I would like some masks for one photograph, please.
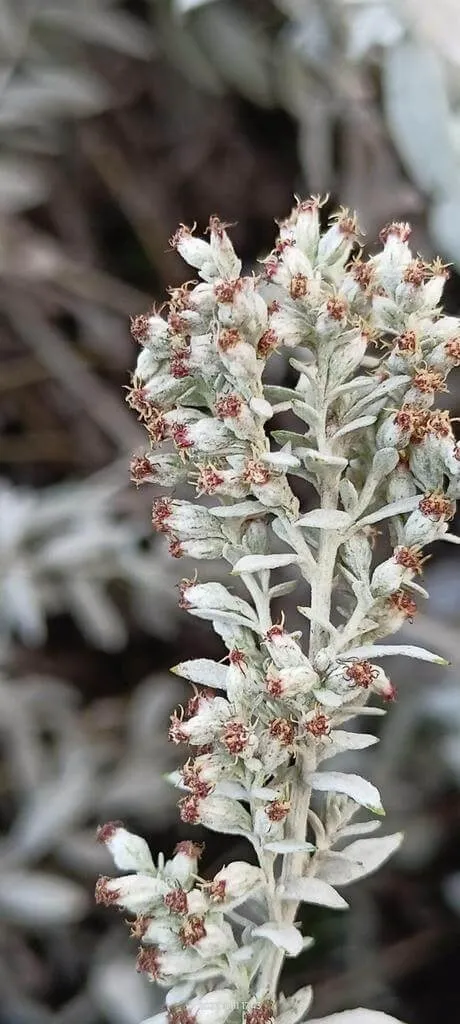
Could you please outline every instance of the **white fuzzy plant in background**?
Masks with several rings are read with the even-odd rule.
[[[192,501],[157,498],[153,510],[154,526],[168,537],[172,554],[227,561],[230,584],[183,580],[179,603],[191,614],[210,621],[229,653],[219,662],[203,659],[179,663],[174,672],[194,685],[191,703],[173,715],[170,737],[194,750],[176,780],[187,792],[179,804],[182,821],[249,840],[257,863],[231,862],[209,881],[199,877],[197,844],[182,843],[170,860],[154,862],[144,841],[115,823],[100,830],[123,876],[99,879],[96,899],[134,916],[133,933],[141,940],[138,968],[166,990],[166,1010],[152,1021],[173,1024],[298,1022],[309,1014],[313,994],[308,986],[285,999],[278,985],[285,956],[298,957],[312,942],[295,922],[301,902],[343,910],[348,904],[337,890],[377,869],[399,845],[402,836],[370,837],[384,812],[376,786],[364,778],[328,767],[333,756],[375,744],[376,736],[346,728],[356,716],[382,715],[381,701],[393,699],[396,690],[379,662],[396,653],[443,664],[443,659],[421,647],[381,643],[417,612],[416,599],[428,596],[419,582],[423,547],[448,535],[459,487],[460,457],[447,412],[432,410],[436,394],[445,390],[446,373],[460,362],[460,321],[442,315],[440,304],[446,272],[439,260],[429,266],[410,252],[408,224],[392,223],[381,232],[382,251],[364,260],[355,218],[342,209],[321,234],[319,200],[299,202],[280,229],[279,239],[257,276],[245,277],[224,226],[213,216],[206,241],[182,226],[171,242],[202,278],[173,291],[165,318],[154,312],[133,322],[133,332],[142,346],[129,399],[147,429],[151,447],[133,461],[133,478],[166,486],[189,485],[197,489]],[[266,359],[280,346],[299,350],[290,364],[299,376],[295,388],[263,386]],[[283,614],[272,617],[271,603],[297,587],[300,612],[309,623],[309,639],[291,630]],[[322,1023],[371,1024],[392,1019],[379,1012],[359,1009],[324,1018]],[[290,485],[300,478],[317,491],[317,507],[304,513]],[[297,417],[298,429],[274,431],[274,448],[265,427],[275,413],[289,411]],[[377,560],[375,534],[385,534],[391,551]],[[271,572],[282,567],[297,578],[273,583]],[[363,807],[371,814],[370,820],[352,820]],[[248,591],[245,599],[234,592],[238,582]],[[271,302],[264,300],[268,280]]]
[[[126,644],[129,632],[126,621],[130,614],[135,621],[154,635],[171,636],[175,628],[172,573],[158,546],[143,551],[140,543],[144,538],[144,531],[134,525],[123,502],[124,483],[120,475],[120,466],[115,464],[86,479],[37,490],[13,486],[8,480],[0,478],[0,640],[8,641],[14,636],[27,645],[37,647],[46,642],[48,621],[51,616],[65,612],[71,616],[85,638],[96,647],[109,651],[118,650]],[[113,593],[114,586],[122,593],[128,606],[126,615]]]

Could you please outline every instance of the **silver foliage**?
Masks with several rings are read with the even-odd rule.
[[[150,551],[140,550],[141,534],[123,508],[119,473],[109,468],[88,480],[37,491],[12,486],[5,480],[0,481],[0,634],[17,636],[26,644],[37,647],[46,639],[48,616],[68,611],[88,641],[105,650],[118,650],[126,641],[128,628],[121,602],[113,597],[113,585],[118,584],[133,620],[155,635],[170,635],[174,628],[173,599],[168,600],[173,576],[163,556],[162,545],[157,545]]]

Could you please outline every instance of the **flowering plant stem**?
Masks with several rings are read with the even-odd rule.
[[[342,209],[321,234],[319,199],[299,203],[285,222],[260,278],[245,277],[224,226],[213,216],[206,242],[182,226],[171,241],[202,279],[172,291],[167,319],[154,312],[133,321],[133,334],[142,346],[128,399],[147,430],[151,448],[132,459],[132,479],[182,491],[192,486],[205,503],[169,496],[155,498],[152,524],[168,538],[172,556],[222,561],[231,567],[229,585],[186,578],[180,584],[180,607],[211,624],[228,652],[220,663],[204,658],[182,662],[173,670],[192,684],[195,695],[171,718],[170,739],[193,751],[173,780],[184,792],[179,811],[184,822],[248,839],[259,863],[229,862],[209,880],[198,875],[199,848],[192,842],[180,843],[171,860],[154,863],[142,839],[111,823],[101,831],[125,877],[99,880],[96,897],[136,916],[132,931],[141,939],[138,967],[167,991],[165,1009],[151,1024],[300,1024],[309,1013],[313,993],[307,985],[287,999],[279,989],[285,956],[297,957],[314,939],[303,938],[296,920],[301,901],[343,911],[348,905],[338,890],[375,870],[400,846],[401,834],[372,837],[384,812],[378,790],[363,776],[322,768],[322,761],[378,742],[372,734],[342,728],[351,718],[386,713],[370,699],[393,700],[397,691],[378,661],[395,653],[443,664],[437,655],[414,645],[387,646],[378,642],[416,615],[423,546],[446,537],[459,492],[460,454],[447,413],[431,408],[451,366],[460,364],[460,325],[439,308],[446,270],[438,260],[429,267],[409,252],[407,224],[390,224],[382,233],[383,250],[365,261],[358,255],[356,219]],[[297,611],[310,622],[308,644],[271,616],[271,602],[300,587],[312,596]],[[295,389],[265,384],[266,359],[281,345],[299,354],[290,364],[299,375]],[[371,1010],[345,1012],[342,1024],[395,1024],[394,1019]],[[293,483],[298,478],[317,495],[317,506],[301,512]],[[267,425],[278,412],[288,413],[301,427],[268,432]],[[392,555],[382,560],[375,539],[385,529]],[[362,807],[375,818],[352,821]],[[340,587],[340,606],[334,607],[334,592]],[[238,581],[250,599],[239,596]],[[367,350],[377,340],[377,356]]]

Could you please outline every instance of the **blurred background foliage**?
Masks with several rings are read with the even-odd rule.
[[[107,817],[121,817],[167,851],[183,835],[174,817],[174,795],[162,778],[175,758],[164,738],[168,709],[182,694],[165,670],[182,652],[220,655],[209,635],[176,613],[175,582],[192,568],[169,562],[162,544],[149,536],[149,494],[128,487],[128,456],[143,440],[121,394],[135,359],[128,320],[185,278],[185,269],[166,243],[179,222],[206,224],[211,211],[236,224],[233,237],[248,270],[273,241],[273,217],[288,212],[293,194],[330,193],[331,202],[357,207],[371,247],[382,224],[393,219],[412,220],[414,247],[428,257],[438,252],[453,265],[445,305],[456,314],[460,304],[460,5],[456,0],[108,0],[0,0],[0,826],[0,1024],[136,1024],[156,1008],[156,996],[134,972],[134,955],[115,920],[93,907],[91,893],[96,873],[109,867],[94,840],[94,827]],[[389,830],[405,825],[408,840],[398,861],[354,892],[348,920],[323,913],[313,922],[318,946],[302,966],[317,986],[317,1014],[366,1001],[384,1005],[410,1024],[459,1024],[457,972],[460,952],[460,641],[460,582],[454,549],[429,564],[430,609],[411,626],[411,638],[429,640],[457,665],[445,678],[424,667],[409,678],[396,668],[400,694],[371,769],[392,810]],[[210,840],[205,865],[221,866],[227,852]],[[447,397],[455,414],[460,411],[458,378]],[[280,358],[273,372],[286,373]]]

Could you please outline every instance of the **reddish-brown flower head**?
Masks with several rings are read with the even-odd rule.
[[[257,356],[260,358],[267,358],[279,345],[279,339],[274,329],[268,328],[259,339],[257,347]]]
[[[460,365],[460,338],[455,338],[445,342],[444,349],[448,357],[454,361],[456,366]]]
[[[295,738],[296,732],[294,724],[287,719],[281,717],[272,720],[269,725],[269,735],[274,738],[283,746],[287,747],[292,745]]]
[[[157,980],[160,974],[160,970],[161,956],[158,950],[154,946],[145,947],[140,947],[137,958],[137,970],[140,972],[146,973],[156,980]]]
[[[349,269],[355,281],[359,284],[360,288],[364,291],[369,289],[372,283],[374,276],[374,271],[372,265],[368,262],[364,262],[358,259],[353,260]]]
[[[176,710],[170,715],[170,725],[168,734],[169,740],[175,744],[186,743],[188,739],[187,735],[183,728],[183,715],[178,713]]]
[[[220,418],[235,418],[239,416],[243,407],[243,402],[240,396],[236,393],[232,393],[220,396],[217,400],[215,406],[215,413]]]
[[[410,570],[419,575],[422,573],[423,559],[419,548],[415,547],[408,547],[403,546],[396,548],[394,556],[395,562],[399,565]]]
[[[290,801],[286,800],[276,800],[269,803],[265,806],[265,812],[270,821],[274,822],[279,822],[284,821],[288,814],[291,806]]]
[[[275,1011],[273,1002],[269,999],[267,999],[259,1003],[247,1010],[244,1016],[244,1024],[271,1024],[275,1016]]]
[[[146,389],[141,385],[134,382],[132,387],[126,389],[126,402],[138,415],[141,420],[147,420],[152,414],[153,408],[150,402],[149,402]]]
[[[238,329],[234,328],[225,328],[220,331],[218,339],[218,347],[224,352],[225,352],[241,343],[242,337]]]
[[[184,840],[175,845],[174,852],[173,850],[174,855],[181,854],[192,859],[198,859],[202,856],[204,849],[204,843],[197,843],[190,840]]]
[[[182,821],[188,824],[198,824],[200,820],[199,807],[199,799],[194,795],[192,795],[183,799],[179,802],[180,816]]]
[[[248,744],[249,738],[249,731],[242,721],[229,721],[225,726],[221,739],[223,744],[231,754],[235,755],[239,754],[245,750]]]
[[[96,883],[95,890],[95,901],[97,904],[101,904],[107,907],[116,904],[120,896],[120,892],[115,889],[110,889],[107,884],[111,882],[111,879],[106,876],[100,876]]]
[[[241,279],[237,279],[232,281],[219,281],[214,287],[214,293],[218,301],[223,304],[230,304],[233,302],[236,292],[241,289]]]
[[[452,518],[455,513],[455,504],[447,498],[442,492],[435,492],[426,496],[420,501],[419,506],[420,511],[426,516],[435,521],[448,520]]]
[[[328,300],[326,307],[329,317],[334,320],[339,322],[346,318],[348,310],[348,304],[346,300],[337,296]]]
[[[168,1024],[196,1024],[196,1015],[191,1012],[186,1006],[173,1006],[168,1008],[167,1013]]]
[[[355,686],[359,686],[365,689],[369,688],[372,684],[377,675],[377,671],[368,660],[356,660],[346,667],[345,674],[346,678],[350,680]]]
[[[388,602],[391,608],[403,613],[406,618],[411,621],[417,612],[417,605],[413,598],[405,591],[401,589],[397,591],[388,598]]]
[[[156,531],[166,533],[169,531],[168,522],[172,512],[172,504],[170,500],[164,497],[159,497],[154,500],[152,507],[152,525]]]
[[[417,388],[422,394],[431,394],[447,390],[445,377],[442,373],[426,368],[421,368],[416,373],[413,379],[413,386]]]
[[[145,455],[137,455],[132,458],[130,465],[130,479],[138,486],[146,480],[151,480],[155,475],[155,471],[149,458]]]
[[[228,659],[231,665],[236,665],[241,668],[247,664],[247,658],[245,653],[237,648],[234,648],[229,652]]]
[[[222,879],[218,881],[214,880],[207,884],[206,890],[212,903],[222,903],[225,899],[227,885],[226,880]]]
[[[196,483],[196,488],[198,495],[203,494],[212,495],[224,482],[224,478],[215,467],[210,465],[200,467]]]
[[[396,349],[400,352],[404,352],[409,354],[413,354],[417,351],[418,341],[415,331],[411,330],[407,330],[402,334],[395,338],[394,344]]]
[[[312,718],[306,723],[306,731],[308,732],[316,738],[319,738],[329,734],[331,726],[329,718],[323,713],[318,710]]]
[[[194,914],[189,916],[182,926],[179,931],[179,936],[183,947],[186,948],[196,945],[200,940],[207,935],[204,920],[204,918],[196,914]]]
[[[392,222],[388,224],[380,231],[379,238],[382,243],[386,243],[390,237],[394,237],[398,239],[402,242],[407,242],[411,234],[411,226],[406,222]]]
[[[243,475],[242,474],[244,482],[256,485],[261,486],[269,482],[270,478],[270,472],[268,468],[261,463],[253,460],[248,460],[245,464]]]
[[[405,268],[403,276],[404,282],[412,285],[415,287],[420,287],[431,275],[431,269],[421,259],[417,258],[409,263]]]
[[[295,300],[300,299],[305,297],[308,291],[308,280],[306,276],[300,273],[298,273],[293,275],[290,284],[290,296]]]
[[[187,893],[179,886],[166,893],[163,899],[164,905],[171,913],[180,914],[186,914],[188,909]]]
[[[141,314],[131,319],[130,330],[132,336],[137,342],[141,344],[145,342],[148,336],[149,318],[146,314]]]
[[[120,828],[124,828],[123,822],[118,820],[105,823],[104,825],[98,827],[96,831],[96,839],[98,842],[105,843],[109,842]]]
[[[178,449],[183,450],[193,447],[193,441],[190,435],[187,425],[178,423],[172,425],[171,430],[171,436],[175,445]]]

